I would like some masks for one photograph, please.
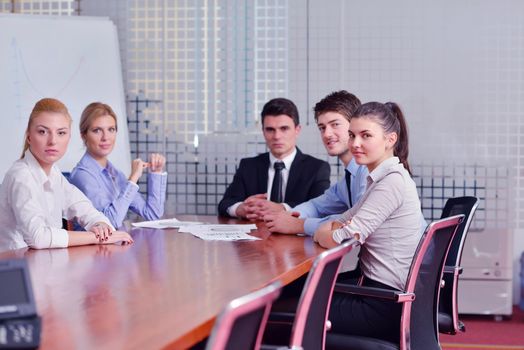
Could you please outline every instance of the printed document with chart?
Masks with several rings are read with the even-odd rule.
[[[212,225],[189,225],[180,227],[178,232],[190,233],[199,238],[206,240],[234,241],[243,240],[260,240],[260,238],[247,234],[252,230],[258,229],[255,224],[240,224],[236,225],[220,224],[214,224]]]

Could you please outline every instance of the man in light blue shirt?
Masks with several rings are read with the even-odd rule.
[[[323,143],[329,155],[338,157],[345,167],[345,176],[325,191],[322,195],[301,204],[286,212],[268,213],[264,216],[268,229],[272,232],[276,232],[293,234],[302,233],[313,235],[320,224],[327,220],[334,220],[356,203],[365,191],[368,172],[366,167],[356,164],[348,147],[349,135],[349,124],[352,115],[361,104],[358,98],[344,89],[330,94],[315,105],[314,109],[315,117]]]

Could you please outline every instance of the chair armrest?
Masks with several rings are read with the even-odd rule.
[[[454,274],[459,275],[463,272],[463,268],[459,266],[445,266],[444,269],[443,273],[446,274]]]
[[[398,302],[402,302],[411,301],[415,300],[415,293],[408,293],[386,289],[371,287],[353,285],[338,283],[335,286],[335,292],[350,294],[354,294],[369,297],[391,300]]]
[[[294,321],[295,317],[295,313],[287,312],[282,312],[278,311],[276,312],[274,311],[270,313],[268,320],[268,322],[272,322],[287,323],[292,324]]]
[[[260,348],[262,350],[290,350],[290,348],[286,346],[278,345],[270,345],[262,344]]]

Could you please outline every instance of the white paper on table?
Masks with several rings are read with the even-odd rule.
[[[179,227],[179,232],[190,233],[214,233],[216,234],[224,232],[235,233],[247,233],[258,228],[256,226],[255,224],[205,224],[203,225],[186,225]]]
[[[198,225],[202,224],[201,222],[185,221],[180,221],[175,218],[170,218],[172,219],[167,219],[148,221],[133,223],[132,224],[133,227],[148,228],[162,229],[169,228],[178,228],[182,226],[191,225]]]
[[[255,224],[240,224],[236,225],[232,224],[206,224],[204,225],[193,225],[183,226],[179,228],[179,232],[191,233],[193,235],[204,240],[236,241],[241,240],[259,240],[261,239],[247,234],[252,230],[257,228]]]
[[[232,231],[223,231],[219,232],[215,231],[208,231],[206,232],[189,232],[193,235],[204,240],[219,241],[228,241],[251,240],[260,240],[260,238],[252,236],[244,232]]]

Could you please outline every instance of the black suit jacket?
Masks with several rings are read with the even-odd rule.
[[[297,153],[291,165],[288,181],[285,194],[285,202],[292,207],[322,194],[330,185],[330,167],[328,163],[308,155],[304,154],[297,147]],[[219,215],[228,216],[227,209],[235,203],[243,201],[250,196],[256,194],[267,193],[268,175],[268,169],[270,164],[269,153],[264,153],[255,157],[242,159],[238,168],[234,176],[233,182],[229,185],[223,197],[218,206]]]

